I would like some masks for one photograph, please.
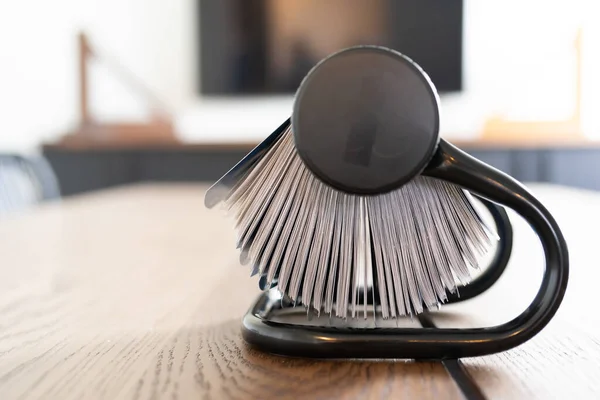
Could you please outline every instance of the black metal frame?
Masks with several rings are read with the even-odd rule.
[[[493,285],[504,271],[512,248],[512,229],[503,209],[489,202],[509,207],[526,219],[540,238],[545,254],[546,266],[541,286],[534,300],[528,308],[513,320],[494,327],[457,329],[427,327],[423,328],[340,328],[296,325],[271,321],[268,314],[283,305],[266,294],[261,295],[243,319],[242,335],[247,342],[261,350],[280,355],[319,358],[394,358],[439,359],[479,356],[504,351],[519,345],[530,339],[546,326],[556,312],[563,298],[567,286],[569,265],[567,245],[555,220],[544,206],[522,185],[513,178],[470,156],[444,140],[440,140],[436,153],[423,174],[457,184],[483,199],[494,217],[501,237],[500,244],[492,264],[484,274],[460,291],[460,297],[452,295],[449,302],[458,302],[477,296]],[[230,171],[229,179],[236,177],[240,167],[247,168],[257,156],[268,148],[276,140],[289,124],[289,119],[266,140]]]

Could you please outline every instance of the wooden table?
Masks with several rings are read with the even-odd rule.
[[[334,398],[462,398],[461,392],[439,362],[347,362],[303,360],[269,356],[248,348],[240,337],[240,319],[258,293],[256,280],[248,278],[249,270],[238,265],[230,222],[219,210],[206,210],[203,206],[204,185],[139,185],[73,198],[58,204],[47,205],[26,214],[0,221],[0,399],[39,399]],[[497,399],[600,398],[600,318],[595,307],[600,274],[596,254],[599,247],[597,230],[600,225],[600,194],[557,187],[533,186],[534,193],[555,213],[569,243],[572,269],[570,285],[561,310],[545,330],[523,346],[497,355],[463,360],[464,367],[487,397]],[[511,263],[503,277],[488,293],[466,304],[444,307],[434,321],[443,326],[483,326],[511,319],[530,302],[539,284],[543,257],[537,240],[520,219],[514,218],[516,243]]]

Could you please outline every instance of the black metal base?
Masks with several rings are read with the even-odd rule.
[[[275,288],[260,295],[253,306],[243,318],[242,334],[245,341],[257,349],[273,354],[292,357],[341,359],[392,358],[440,358],[436,351],[426,352],[419,346],[406,346],[405,340],[418,340],[426,328],[405,328],[357,327],[357,325],[373,323],[372,315],[366,320],[359,319],[351,321],[344,321],[345,325],[352,323],[353,327],[336,327],[321,325],[313,320],[311,324],[286,323],[282,321],[296,317],[306,319],[306,314],[303,308],[294,308],[283,304]],[[398,341],[397,337],[402,337],[403,341]]]

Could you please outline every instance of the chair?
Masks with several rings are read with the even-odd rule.
[[[18,155],[6,154],[0,154],[0,215],[4,215],[25,209],[43,201],[54,200],[60,198],[60,191],[57,179],[52,169],[47,160],[42,157],[26,157]]]

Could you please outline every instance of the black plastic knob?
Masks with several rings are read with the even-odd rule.
[[[386,48],[371,46],[360,46],[346,49],[331,55],[320,62],[310,71],[302,82],[296,94],[292,117],[292,128],[297,149],[302,159],[318,178],[337,189],[356,194],[377,194],[396,189],[423,171],[434,154],[439,140],[439,102],[435,88],[426,73],[414,62],[398,52]]]

